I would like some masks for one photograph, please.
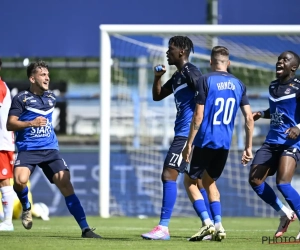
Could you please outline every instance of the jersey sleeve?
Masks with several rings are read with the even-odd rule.
[[[203,105],[205,104],[208,93],[207,77],[201,76],[196,83],[196,89],[195,98],[195,102],[198,104]]]
[[[173,93],[172,82],[172,78],[171,78],[161,87],[167,89]]]
[[[247,87],[243,84],[242,83],[243,89],[242,97],[241,99],[240,106],[250,105],[249,104],[249,102],[248,97],[246,91],[247,93],[246,88]]]
[[[300,87],[299,89],[296,93],[296,99],[299,104],[300,102]]]
[[[3,102],[5,97],[7,93],[7,89],[4,83],[0,80],[0,108],[3,104]]]
[[[196,87],[198,79],[202,76],[202,74],[201,72],[197,67],[189,65],[185,65],[182,70],[182,73],[185,78],[188,85],[191,89],[196,90]]]
[[[9,116],[14,116],[21,117],[19,116],[23,113],[25,106],[24,108],[24,104],[23,101],[19,99],[17,94],[13,99],[11,105],[9,112]]]

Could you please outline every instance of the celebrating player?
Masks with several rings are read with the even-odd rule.
[[[249,182],[253,189],[261,199],[274,208],[281,215],[279,227],[274,235],[279,238],[287,229],[291,221],[295,220],[295,213],[300,220],[300,201],[299,194],[291,185],[291,181],[300,156],[300,135],[300,80],[295,77],[295,73],[299,66],[300,60],[298,55],[291,51],[284,51],[278,58],[276,65],[276,80],[272,82],[269,87],[269,107],[266,111],[253,112],[254,121],[260,118],[270,119],[270,129],[265,141],[262,146],[257,152],[252,163],[249,175]],[[284,206],[278,198],[271,187],[265,182],[266,178],[275,174],[276,172],[276,181],[277,187],[293,211]],[[300,231],[297,237],[300,238]]]
[[[11,95],[9,90],[6,84],[0,79],[0,191],[2,195],[2,203],[4,216],[3,221],[0,225],[0,231],[13,231],[14,227],[12,221],[13,208],[14,198],[14,193],[13,188],[10,184],[10,178],[13,178],[13,167],[15,146],[14,143],[14,133],[7,131],[6,126],[8,115],[9,110],[11,103]],[[1,71],[2,62],[0,58],[0,69]]]
[[[221,211],[220,196],[215,182],[221,175],[226,163],[233,133],[235,117],[239,107],[241,108],[245,121],[246,142],[241,162],[245,165],[252,159],[252,147],[253,119],[251,110],[246,93],[246,88],[240,80],[227,72],[227,68],[230,64],[229,57],[229,52],[227,48],[222,46],[217,46],[212,49],[210,64],[213,72],[204,75],[197,81],[195,101],[196,99],[196,106],[190,128],[187,144],[182,153],[184,161],[191,162],[186,171],[184,182],[187,193],[193,205],[196,212],[204,224],[197,233],[188,240],[193,241],[200,241],[207,235],[213,234],[213,239],[219,241],[227,237],[221,222]],[[198,177],[202,177],[202,181],[209,198],[211,210],[215,225],[213,225],[211,220],[208,215],[204,200],[196,185]]]
[[[27,183],[36,166],[40,167],[50,182],[55,184],[65,198],[66,204],[70,212],[74,217],[81,229],[83,238],[102,238],[94,233],[87,223],[85,213],[70,181],[70,173],[66,163],[59,154],[58,142],[54,130],[52,123],[52,115],[56,102],[56,98],[52,91],[48,91],[50,80],[49,75],[48,66],[44,61],[31,63],[27,68],[27,75],[30,82],[30,86],[29,90],[21,92],[14,97],[11,106],[7,123],[7,129],[10,131],[16,131],[16,144],[18,151],[18,155],[15,162],[14,171],[14,189],[23,207],[22,218],[22,224],[27,229],[31,229],[32,225],[32,220],[31,205],[28,199],[28,190]]]
[[[197,67],[189,62],[189,55],[191,51],[194,52],[193,42],[187,37],[181,36],[174,36],[169,41],[169,47],[167,52],[168,64],[177,66],[177,70],[167,82],[161,87],[161,77],[166,71],[165,65],[159,65],[155,67],[154,72],[155,76],[152,91],[154,101],[159,101],[173,93],[177,112],[174,131],[175,131],[175,136],[165,159],[161,177],[163,184],[163,195],[161,213],[159,225],[149,232],[141,235],[144,239],[163,240],[169,240],[170,238],[168,227],[171,216],[176,199],[177,193],[177,186],[176,181],[179,173],[183,172],[186,166],[186,162],[182,161],[181,153],[186,143],[190,124],[195,105],[194,101],[195,89],[195,85],[201,75],[201,73]]]

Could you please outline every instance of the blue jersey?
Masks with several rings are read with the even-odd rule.
[[[195,89],[196,83],[202,74],[200,70],[194,65],[190,63],[186,63],[183,67],[182,72],[176,71],[170,79],[163,86],[163,88],[166,88],[173,92],[175,104],[177,109],[177,113],[175,123],[174,131],[176,136],[181,136],[188,137],[190,125],[195,107],[194,97],[195,93]]]
[[[199,80],[197,84],[197,91],[195,97],[196,104],[204,105],[204,115],[202,123],[194,140],[194,145],[201,148],[205,147],[215,149],[229,149],[231,143],[235,119],[239,106],[250,105],[246,93],[246,87],[241,81],[232,75],[226,72],[222,72],[218,71],[203,75]]]
[[[45,91],[43,95],[39,96],[34,94],[29,91],[22,91],[13,98],[11,106],[9,113],[9,116],[18,116],[20,121],[33,121],[36,117],[41,116],[45,117],[47,120],[46,126],[42,127],[32,127],[26,128],[22,130],[16,131],[16,141],[15,141],[18,151],[44,150],[49,149],[58,149],[58,142],[54,130],[52,123],[52,114],[54,110],[56,102],[56,98],[54,94],[50,91]]]
[[[285,131],[290,128],[295,126],[300,123],[300,80],[296,78],[291,78],[290,80],[283,84],[276,80],[272,82],[269,87],[269,104],[271,121],[270,122],[270,129],[265,141],[265,142],[273,144],[281,144],[290,145],[300,149],[300,137],[294,140],[286,138],[287,134],[285,134]]]

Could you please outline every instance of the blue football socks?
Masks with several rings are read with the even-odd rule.
[[[259,197],[268,204],[272,206],[278,213],[284,205],[282,203],[276,195],[273,189],[265,182],[257,186],[253,187],[252,187]]]
[[[213,223],[214,221],[214,219],[213,219],[210,207],[210,205],[207,193],[205,189],[206,188],[201,188],[200,191],[204,199],[205,204],[209,217],[210,218]]]
[[[172,213],[174,205],[175,205],[177,194],[177,185],[176,181],[163,181],[163,195],[161,213],[159,225],[163,226],[168,227]]]
[[[82,230],[89,228],[88,224],[86,220],[86,216],[82,206],[76,194],[72,194],[72,195],[65,197],[65,201],[69,211],[74,217],[78,224]]]
[[[27,186],[21,191],[17,191],[14,187],[14,190],[18,197],[22,206],[23,210],[27,210],[30,209],[31,206],[28,198],[28,188]]]
[[[208,219],[209,219],[209,214],[208,214],[206,206],[204,200],[200,199],[195,201],[194,200],[193,206],[196,212],[199,217],[203,222]]]
[[[292,187],[290,183],[285,183],[283,184],[278,184],[277,187],[279,191],[280,191],[291,208],[296,214],[299,220],[300,220],[300,198],[298,192]]]
[[[210,203],[210,207],[214,221],[215,225],[216,224],[221,222],[221,205],[220,201],[214,201]]]

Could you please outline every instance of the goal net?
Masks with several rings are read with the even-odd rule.
[[[152,97],[153,67],[158,64],[163,64],[167,66],[167,72],[163,77],[163,82],[167,81],[176,69],[175,66],[168,66],[166,60],[166,53],[170,37],[177,35],[187,35],[194,43],[195,53],[190,55],[190,61],[201,69],[202,73],[210,72],[209,61],[211,48],[216,45],[223,45],[229,49],[231,62],[230,71],[244,82],[248,89],[252,110],[260,110],[268,107],[268,96],[267,87],[270,81],[274,79],[275,64],[278,56],[282,51],[291,50],[297,52],[300,44],[300,26],[212,26],[128,25],[101,25],[100,81],[101,85],[101,107],[100,122],[101,126],[99,160],[100,165],[99,188],[100,192],[99,196],[100,216],[107,217],[113,215],[136,216],[158,216],[160,212],[162,195],[161,173],[165,156],[174,135],[173,129],[176,112],[173,95],[159,102],[153,102]],[[243,120],[239,112],[236,123],[231,149],[225,169],[221,177],[217,182],[221,195],[223,216],[260,216],[267,217],[275,215],[274,211],[259,199],[248,183],[248,173],[250,164],[246,167],[241,166],[240,160],[244,137],[243,126]],[[182,174],[178,179],[178,195],[173,216],[195,216],[194,210],[184,190]],[[256,122],[254,138],[254,148],[259,148],[268,130],[268,120]],[[267,182],[276,190],[274,177],[268,178]]]

